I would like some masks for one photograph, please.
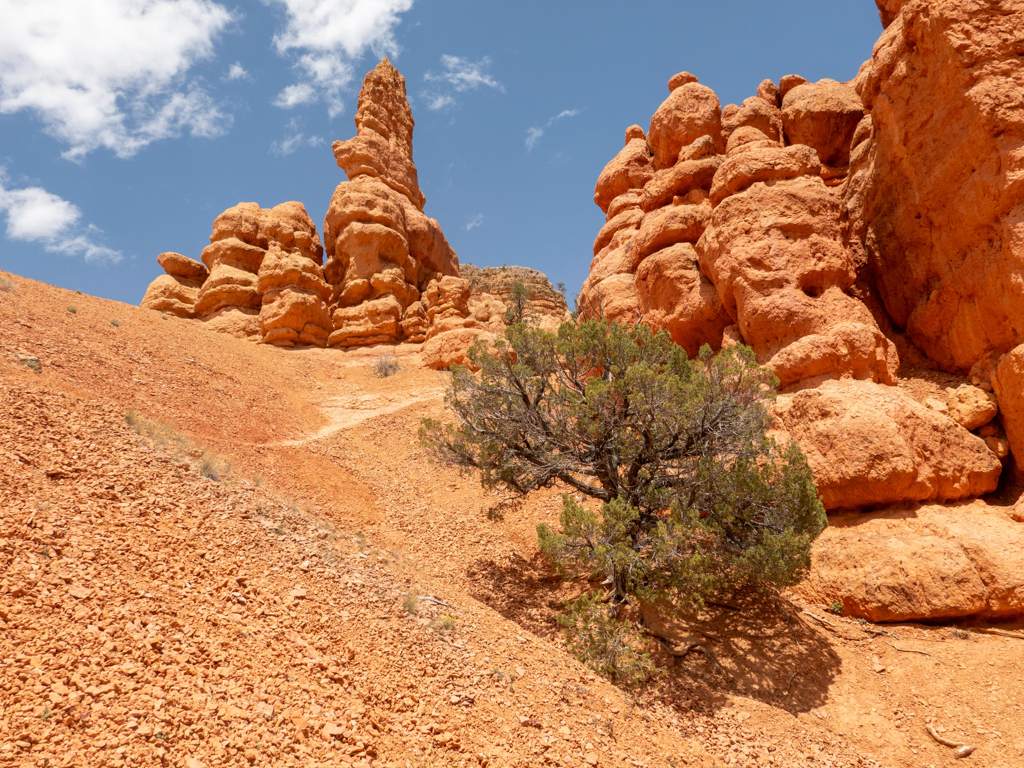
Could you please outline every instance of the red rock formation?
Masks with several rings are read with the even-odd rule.
[[[321,274],[322,247],[315,227],[301,203],[287,202],[267,210],[254,203],[241,203],[220,215],[214,222],[210,246],[204,249],[201,257],[211,273],[201,287],[194,313],[214,330],[278,345],[289,346],[298,343],[323,345],[329,325],[325,300],[330,291]]]
[[[350,180],[337,187],[323,226],[328,261],[324,272],[332,287],[333,329],[329,341],[330,345],[350,346],[402,340],[422,341],[425,336],[424,309],[419,296],[434,278],[458,276],[458,260],[436,222],[423,214],[424,201],[412,156],[413,119],[407,98],[404,77],[385,59],[364,78],[355,121],[358,133],[353,139],[333,143],[335,158]]]
[[[140,306],[145,308],[163,312],[190,319],[195,316],[194,306],[198,297],[199,290],[209,273],[207,268],[201,263],[177,253],[169,252],[159,255],[157,260],[166,273],[154,280],[148,288]]]
[[[847,201],[858,238],[863,241],[876,283],[889,316],[940,369],[966,373],[993,353],[1004,354],[1024,342],[1024,222],[1024,57],[1020,56],[1024,9],[1023,0],[880,0],[883,21],[890,22],[855,85],[871,115],[855,153],[861,174]]]

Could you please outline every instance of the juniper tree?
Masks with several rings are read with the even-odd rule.
[[[771,372],[757,364],[751,349],[738,345],[714,354],[706,345],[693,360],[665,334],[641,325],[631,328],[604,320],[563,324],[557,335],[514,323],[492,352],[479,343],[469,350],[470,368],[454,366],[445,402],[457,419],[453,425],[425,419],[420,431],[421,442],[433,458],[461,468],[479,470],[483,487],[505,489],[517,497],[561,482],[575,493],[564,495],[559,531],[538,525],[539,546],[565,572],[603,579],[611,593],[610,603],[659,600],[680,610],[699,608],[710,596],[738,587],[778,588],[793,584],[808,567],[810,545],[826,524],[807,461],[794,443],[780,448],[767,435],[776,382]]]
[[[520,281],[514,281],[506,298],[507,307],[505,314],[505,322],[510,325],[529,321],[532,308],[530,304],[531,292]]]

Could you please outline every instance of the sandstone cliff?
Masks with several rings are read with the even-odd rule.
[[[721,106],[715,93],[685,71],[669,79],[669,96],[653,115],[648,129],[628,127],[623,148],[599,176],[593,198],[607,218],[594,243],[594,258],[577,307],[581,312],[662,327],[692,355],[700,347],[747,343],[781,381],[775,421],[779,439],[797,439],[808,456],[827,510],[974,498],[995,491],[1011,449],[1018,471],[1024,463],[1024,173],[1024,62],[1019,56],[1024,0],[879,0],[885,31],[854,82],[809,81],[794,75],[764,83],[740,105]],[[961,610],[937,609],[927,597],[890,611],[863,597],[847,601],[873,617],[966,615]],[[1005,613],[1024,605],[1024,594],[1007,601],[972,598],[970,612]],[[864,566],[863,551],[840,566],[830,559],[833,586]],[[995,533],[970,551],[993,556]]]

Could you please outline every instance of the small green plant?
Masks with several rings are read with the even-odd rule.
[[[111,325],[115,327],[119,327],[120,325],[120,321],[116,319],[112,319],[110,322]]]
[[[504,321],[509,325],[526,322],[531,318],[530,292],[523,283],[515,280],[505,300],[507,306]]]
[[[567,290],[566,285],[562,282],[558,282],[556,285],[556,290],[564,296],[565,296]]]
[[[418,613],[419,607],[419,594],[417,589],[413,588],[403,596],[403,607],[406,613],[410,615],[414,615]]]
[[[77,314],[77,310],[74,306],[70,306],[68,307],[67,308],[67,312],[73,314]]]
[[[6,278],[0,278],[0,292],[9,293],[16,291],[17,286],[10,280]]]
[[[368,545],[367,540],[364,534],[359,530],[355,535],[354,539],[357,546],[360,552],[364,551]]]
[[[257,474],[252,477],[252,485],[257,488],[261,487],[263,483],[262,475]]]
[[[386,351],[377,355],[373,366],[373,370],[379,378],[386,378],[396,373],[400,370],[400,366],[395,355]]]
[[[658,670],[649,653],[644,649],[642,640],[629,622],[615,617],[609,607],[602,603],[600,597],[592,593],[585,593],[575,601],[565,601],[566,613],[556,618],[564,630],[568,646],[578,659],[599,674],[612,678],[629,688],[635,687],[647,679]]]
[[[154,737],[159,739],[166,741],[171,737],[165,732],[162,731],[155,734]]]
[[[20,356],[19,359],[25,366],[37,373],[41,372],[42,368],[40,360],[36,357],[28,356]]]
[[[867,620],[863,617],[859,617],[857,620],[860,625],[863,626],[867,624]]]
[[[843,612],[843,604],[841,600],[836,600],[828,607],[828,611],[838,616]]]
[[[161,316],[163,320],[167,320],[169,319],[167,315],[165,314]]]
[[[40,716],[43,721],[48,721],[51,717],[53,713],[48,705],[43,707],[44,708]]]
[[[82,291],[78,290],[77,290],[74,292],[78,295],[83,295]]]

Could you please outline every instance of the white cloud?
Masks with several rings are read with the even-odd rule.
[[[485,87],[492,88],[504,93],[504,86],[485,71],[491,64],[489,57],[485,57],[478,62],[472,62],[468,59],[450,55],[443,55],[441,59],[443,71],[439,73],[427,72],[424,76],[424,80],[442,89],[448,88],[460,93]],[[432,89],[423,92],[423,97],[427,99],[428,108],[435,111],[454,105],[456,102],[452,94]]]
[[[46,250],[71,256],[83,255],[87,262],[100,261],[119,262],[122,258],[122,253],[97,244],[92,237],[99,234],[100,230],[90,225],[80,226],[81,212],[75,205],[39,187],[31,187],[20,189],[8,189],[4,186],[5,176],[0,168],[0,212],[5,213],[7,222],[6,235],[9,239],[41,243]]]
[[[484,220],[484,214],[477,214],[466,226],[466,232],[470,231],[473,229],[482,225]]]
[[[436,95],[428,96],[428,108],[433,111],[437,111],[449,106],[454,105],[455,101],[451,96],[435,94]]]
[[[440,75],[429,72],[425,74],[424,79],[429,82],[444,82],[450,84],[458,92],[477,89],[483,85],[504,92],[504,86],[492,77],[484,72],[491,64],[489,57],[485,57],[479,62],[472,62],[467,59],[450,55],[443,55],[441,59],[444,70]]]
[[[400,20],[400,14],[412,8],[413,0],[263,0],[269,3],[282,7],[286,15],[286,26],[274,38],[275,49],[283,56],[296,55],[295,66],[302,74],[298,85],[289,86],[274,102],[276,106],[288,108],[320,98],[325,100],[332,117],[342,112],[341,95],[354,78],[354,63],[369,49],[380,56],[397,54],[399,47],[393,36],[393,30]],[[295,94],[303,95],[303,100],[294,99]]]
[[[235,62],[230,67],[225,79],[230,81],[241,80],[252,80],[251,76],[240,62]]]
[[[316,101],[317,97],[316,90],[310,85],[306,83],[302,83],[286,87],[277,97],[274,101],[274,105],[283,108],[291,108]]]
[[[558,121],[567,118],[575,117],[580,114],[580,110],[574,109],[567,109],[548,119],[544,127],[532,127],[527,129],[527,136],[525,142],[526,147],[528,151],[532,150],[544,135],[547,128],[549,128]]]
[[[230,122],[199,84],[184,79],[195,63],[212,55],[215,39],[234,18],[225,7],[211,0],[0,0],[0,113],[33,112],[45,123],[46,131],[69,146],[63,156],[77,161],[96,148],[106,147],[121,157],[130,157],[151,142],[188,132],[200,136],[220,135]]]
[[[315,136],[306,136],[301,129],[301,120],[292,118],[287,127],[289,134],[285,139],[271,143],[271,153],[281,156],[286,156],[292,154],[303,146],[317,147],[327,143],[323,137]]]

